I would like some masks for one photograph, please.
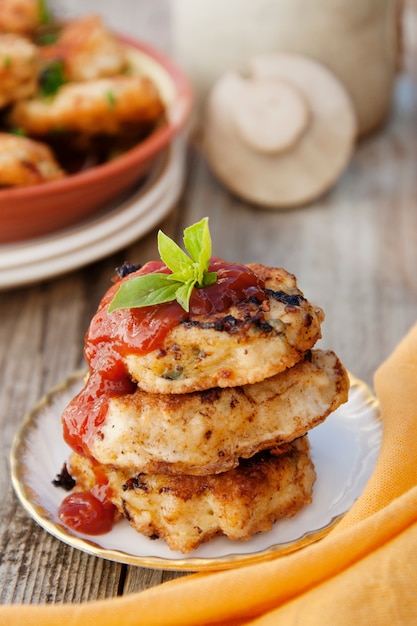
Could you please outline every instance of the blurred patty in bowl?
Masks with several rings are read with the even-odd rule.
[[[47,146],[56,160],[56,167],[62,171],[62,175],[36,181],[34,177],[22,177],[23,186],[11,186],[7,179],[0,181],[0,212],[2,222],[0,244],[37,237],[72,225],[84,219],[137,183],[151,168],[158,156],[168,148],[173,138],[186,124],[192,105],[192,95],[189,82],[179,68],[165,55],[146,44],[110,33],[97,16],[88,16],[67,25],[52,45],[40,47],[39,89],[28,98],[18,98],[2,110],[3,129],[15,135],[14,145],[27,138]],[[19,169],[32,168],[24,152],[16,148]],[[42,92],[44,85],[58,80],[58,87],[54,93]],[[91,70],[86,74],[81,70],[88,64]]]

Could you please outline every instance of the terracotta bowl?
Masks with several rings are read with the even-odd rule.
[[[158,157],[169,145],[172,140],[183,128],[189,118],[193,99],[190,84],[180,69],[163,54],[147,45],[121,36],[121,40],[127,47],[131,63],[141,71],[151,76],[157,85],[167,106],[167,118],[164,123],[138,144],[113,160],[70,175],[63,179],[23,188],[4,189],[0,191],[0,245],[38,237],[70,226],[82,221],[138,182],[150,169]]]

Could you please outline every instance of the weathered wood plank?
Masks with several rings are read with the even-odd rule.
[[[168,581],[185,576],[189,573],[185,572],[180,572],[159,570],[155,570],[143,568],[130,567],[128,570],[124,586],[124,593],[130,593],[137,592]]]
[[[36,603],[77,602],[117,595],[121,573],[123,566],[101,559],[92,557],[73,549],[50,536],[42,530],[25,514],[17,500],[8,493],[8,509],[2,517],[2,550],[0,554],[0,603]]]

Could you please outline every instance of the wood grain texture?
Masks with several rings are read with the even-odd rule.
[[[189,147],[185,188],[176,208],[161,226],[166,233],[179,240],[185,226],[209,215],[215,255],[239,262],[257,262],[284,267],[295,274],[305,295],[326,311],[321,347],[332,347],[350,370],[371,385],[374,371],[417,319],[417,1],[408,3],[406,34],[407,56],[404,73],[399,77],[390,119],[381,131],[361,143],[344,175],[327,195],[310,206],[284,213],[263,211],[234,197],[214,178],[202,154],[198,137],[193,137]],[[83,554],[50,537],[29,518],[14,496],[9,477],[9,452],[14,432],[26,411],[51,387],[83,364],[83,337],[91,317],[115,270],[125,258],[138,263],[156,257],[156,228],[150,234],[120,253],[58,278],[0,294],[0,601],[28,603],[82,601],[128,593],[161,583],[182,574],[124,566]],[[103,15],[116,29],[144,39],[167,52],[170,48],[168,0],[107,0],[99,5]],[[98,10],[94,0],[55,1],[54,5],[69,17]]]

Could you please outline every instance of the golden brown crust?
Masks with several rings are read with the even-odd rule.
[[[9,117],[9,124],[23,129],[29,136],[44,136],[50,133],[79,133],[89,136],[100,134],[113,136],[154,123],[163,115],[164,107],[154,84],[149,78],[142,76],[117,76],[110,78],[103,78],[84,82],[63,84],[54,98],[48,99],[37,97],[14,104]]]
[[[38,73],[40,66],[40,62],[38,50],[30,41],[23,37],[12,34],[0,34],[0,107],[4,107],[13,102],[32,96],[36,91],[38,87]]]
[[[60,32],[58,41],[52,45],[42,47],[41,52],[44,60],[52,60],[59,59],[62,63],[66,80],[75,81],[82,81],[111,76],[123,73],[127,66],[125,50],[123,46],[106,26],[99,15],[88,15],[72,21],[65,25]]]
[[[92,454],[99,462],[123,468],[135,467],[137,471],[165,473],[202,475],[227,471],[237,465],[240,457],[249,458],[258,451],[273,447],[301,436],[320,423],[341,404],[347,400],[349,382],[347,374],[334,352],[315,350],[305,359],[283,372],[256,384],[233,388],[216,388],[205,391],[179,395],[151,394],[138,390],[133,394],[112,399],[105,422],[92,445]]]
[[[0,133],[0,187],[16,187],[32,185],[62,178],[65,174],[57,162],[52,152],[48,146],[42,143],[27,138],[4,133]]]
[[[183,323],[173,328],[162,345],[157,349],[145,355],[130,354],[125,359],[129,373],[141,388],[150,393],[163,393],[182,394],[217,387],[232,387],[255,383],[281,372],[301,360],[306,350],[310,350],[321,336],[321,324],[324,318],[323,311],[309,302],[298,288],[294,276],[281,268],[273,268],[253,264],[247,266],[265,281],[268,298],[260,305],[255,305],[253,301],[245,301],[218,316],[206,317]]]
[[[113,492],[112,501],[135,529],[146,536],[163,538],[172,550],[188,553],[214,536],[223,534],[233,540],[248,540],[256,533],[270,530],[275,521],[284,517],[291,517],[301,508],[311,502],[315,473],[309,454],[309,444],[306,436],[288,445],[284,453],[276,455],[263,453],[241,463],[237,468],[221,474],[202,477],[192,476],[168,476],[160,474],[143,474],[130,470],[120,470],[100,465],[98,470],[105,474]],[[77,490],[90,489],[94,481],[94,466],[86,459],[73,454],[70,461],[70,471],[77,481]]]
[[[33,33],[39,25],[41,16],[39,0],[2,0],[0,14],[0,32],[13,33],[24,35],[29,35]]]

